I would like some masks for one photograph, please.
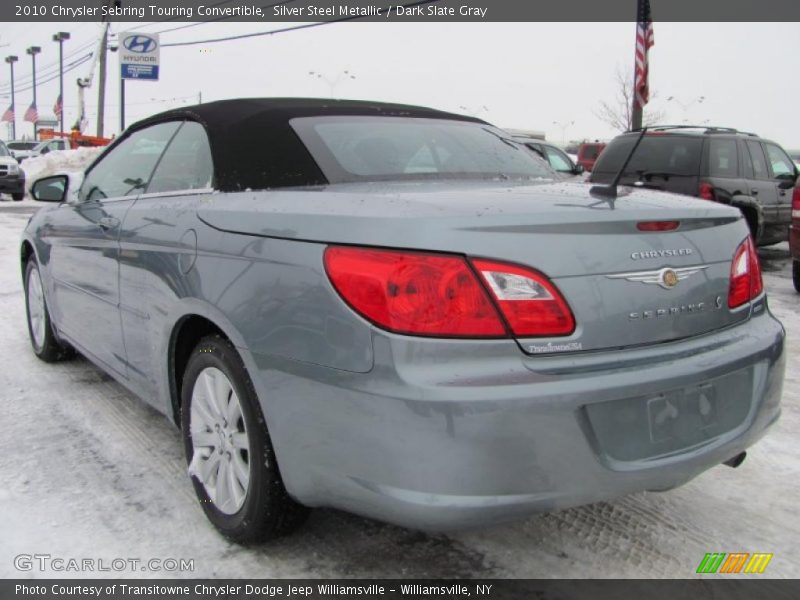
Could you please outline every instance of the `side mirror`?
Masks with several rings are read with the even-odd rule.
[[[43,155],[49,153],[50,149],[49,146],[44,146],[40,152],[40,155]]]
[[[576,164],[574,168],[573,172],[575,175],[579,175],[585,173],[585,169],[583,165],[579,164]]]
[[[31,189],[31,195],[35,200],[45,202],[63,202],[67,194],[69,179],[67,175],[57,175],[39,179],[32,184]]]

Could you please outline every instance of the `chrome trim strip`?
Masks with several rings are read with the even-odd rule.
[[[691,267],[679,268],[665,267],[657,270],[633,272],[605,276],[610,279],[623,279],[634,282],[638,282],[648,284],[656,284],[665,289],[673,289],[675,286],[666,285],[664,277],[666,273],[673,272],[679,281],[687,279],[693,275],[710,267],[710,265],[701,265]]]

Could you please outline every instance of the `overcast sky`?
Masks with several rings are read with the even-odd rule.
[[[250,96],[331,96],[330,85],[309,75],[312,70],[334,79],[346,68],[357,78],[342,80],[334,89],[335,97],[405,102],[473,114],[501,126],[545,131],[548,139],[609,138],[616,132],[596,116],[601,100],[611,101],[616,94],[615,71],[633,67],[634,23],[430,23],[341,23],[305,30],[226,43],[162,49],[160,82],[129,82],[126,87],[127,123],[177,105],[195,103],[201,91],[203,101]],[[790,148],[800,147],[800,77],[796,74],[800,49],[800,23],[665,23],[655,22],[655,45],[651,50],[651,88],[657,95],[648,106],[665,112],[666,123],[703,122],[757,132]],[[50,38],[58,30],[70,31],[72,39],[65,44],[65,55],[98,38],[100,24],[66,23],[0,24],[0,55],[17,54],[17,88],[29,86],[31,63],[24,49],[33,44],[44,48],[36,63],[40,69],[58,61],[57,45]],[[162,43],[208,38],[279,28],[287,24],[214,23],[162,34]],[[117,56],[112,53],[109,64],[106,134],[119,130]],[[65,76],[66,124],[72,124],[77,113],[76,77],[88,74],[88,63]],[[39,113],[51,113],[59,83],[55,80],[38,86]],[[31,125],[20,120],[31,99],[31,90],[17,94],[17,134],[31,133]],[[139,26],[144,33],[175,27],[175,23],[145,25],[113,24],[112,32]],[[89,132],[93,133],[97,102],[97,85],[88,94]],[[7,94],[9,75],[7,65],[0,63],[0,94]],[[4,111],[9,98],[0,96]]]

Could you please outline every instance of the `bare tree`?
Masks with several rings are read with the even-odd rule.
[[[613,128],[622,132],[631,130],[633,91],[633,76],[632,72],[625,73],[618,67],[615,74],[615,82],[617,90],[615,98],[612,102],[601,101],[599,110],[594,114],[601,120]],[[645,108],[643,115],[643,126],[649,126],[663,121],[665,116],[664,111]],[[651,89],[650,96],[651,101],[658,95]]]

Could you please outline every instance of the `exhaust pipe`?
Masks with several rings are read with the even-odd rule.
[[[723,464],[732,468],[736,468],[740,466],[744,461],[747,455],[746,451],[742,451],[742,452],[736,455],[723,463]]]

